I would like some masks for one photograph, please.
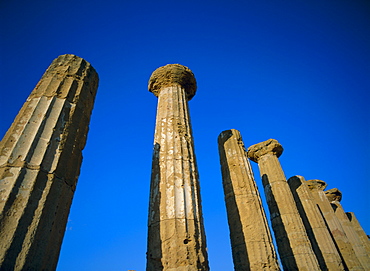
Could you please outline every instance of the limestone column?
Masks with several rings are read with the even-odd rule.
[[[279,270],[279,267],[270,232],[262,205],[261,199],[254,179],[252,169],[246,155],[246,151],[239,131],[232,129],[221,133],[218,138],[218,143],[226,206],[227,210],[234,265],[235,271],[254,270]]]
[[[368,237],[358,221],[354,213],[352,212],[346,212],[346,214],[352,226],[359,237],[366,251],[366,255],[370,255],[370,242],[369,237]]]
[[[337,247],[337,248],[341,255],[342,259],[348,270],[363,270],[362,266],[357,257],[351,245],[339,220],[334,213],[333,209],[325,194],[323,190],[324,190],[327,185],[324,181],[318,180],[310,180],[306,182],[313,196],[328,227]]]
[[[82,160],[81,152],[85,145],[88,127],[98,84],[98,75],[89,63],[75,55],[62,55],[53,61],[27,100],[0,144],[0,270],[55,270],[68,216]]]
[[[366,249],[360,239],[344,211],[340,203],[342,197],[342,193],[336,188],[335,188],[325,191],[326,196],[331,204],[335,214],[341,223],[344,231],[348,239],[351,244],[354,251],[363,268],[366,270],[370,270],[370,255],[367,254]]]
[[[159,68],[153,73],[149,81],[149,90],[158,97],[158,102],[155,133],[149,208],[148,231],[147,270],[157,271],[162,270],[172,271],[209,270],[207,256],[206,243],[202,215],[198,172],[195,159],[193,139],[189,115],[188,102],[196,93],[196,83],[193,73],[187,67],[177,64],[171,64]]]
[[[345,270],[343,265],[342,260],[324,220],[306,183],[305,179],[301,176],[294,176],[288,179],[288,182],[304,225],[314,251],[318,260],[321,270]]]
[[[251,160],[258,163],[268,205],[270,213],[270,217],[276,240],[280,257],[284,270],[320,270],[316,257],[313,251],[302,221],[299,214],[293,197],[283,171],[277,158],[282,154],[283,148],[275,139],[271,139],[249,147],[247,154]]]

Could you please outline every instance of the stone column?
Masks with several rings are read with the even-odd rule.
[[[270,217],[276,240],[280,257],[284,270],[320,270],[318,262],[313,251],[302,221],[299,214],[293,197],[283,171],[277,158],[282,154],[283,148],[275,139],[271,139],[252,146],[248,150],[247,155],[253,161],[258,163],[268,205],[270,212]]]
[[[293,176],[287,180],[293,195],[299,212],[302,219],[313,248],[319,263],[321,270],[344,270],[342,260],[324,220],[306,183],[305,179],[301,176]]]
[[[226,206],[227,210],[234,265],[235,271],[254,270],[279,270],[276,253],[274,249],[270,232],[266,219],[259,193],[255,182],[250,164],[246,156],[246,151],[239,131],[232,129],[221,133],[218,138],[218,143]]]
[[[356,255],[362,266],[366,270],[370,270],[370,255],[366,254],[366,250],[361,241],[359,237],[352,226],[352,225],[344,211],[340,203],[342,197],[342,193],[336,188],[334,188],[329,190],[325,191],[326,196],[331,204],[335,214],[341,223],[344,231]]]
[[[172,271],[209,270],[207,257],[206,242],[202,216],[198,172],[195,159],[193,139],[189,116],[188,101],[195,95],[196,83],[193,73],[187,67],[177,64],[171,64],[159,68],[153,73],[149,81],[149,90],[158,97],[158,102],[155,133],[149,208],[148,231],[147,270],[157,271],[162,270]]]
[[[89,63],[75,55],[62,55],[53,61],[27,100],[0,144],[0,270],[55,270],[68,216],[82,160],[81,152],[85,145],[88,127],[98,84],[98,75]]]
[[[366,255],[370,255],[370,242],[369,237],[368,237],[358,221],[354,213],[352,212],[346,212],[346,214],[352,226],[359,237],[366,251]]]
[[[357,257],[352,247],[339,220],[334,213],[333,209],[325,194],[323,190],[324,190],[327,185],[324,181],[318,180],[310,180],[306,182],[313,196],[327,225],[334,240],[338,250],[340,252],[342,259],[348,270],[363,270],[362,266]]]

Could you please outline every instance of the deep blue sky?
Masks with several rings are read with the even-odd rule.
[[[147,91],[147,82],[154,69],[169,63],[180,63],[192,69],[198,82],[198,93],[189,103],[199,170],[210,265],[213,271],[233,270],[217,145],[217,137],[221,131],[233,128],[241,131],[246,147],[271,138],[277,139],[285,149],[280,161],[287,177],[301,175],[308,179],[322,179],[328,183],[328,188],[339,188],[343,193],[342,205],[346,211],[353,211],[366,231],[370,234],[369,208],[370,114],[370,3],[366,1],[329,0],[291,1],[95,1],[24,1],[1,0],[0,5],[0,137],[4,135],[22,105],[53,59],[64,53],[75,54],[86,59],[94,66],[100,77],[100,84],[92,117],[81,174],[75,195],[57,271],[110,270],[145,270],[146,253],[147,217],[152,150],[157,98]],[[253,164],[257,184],[261,187],[258,168]]]

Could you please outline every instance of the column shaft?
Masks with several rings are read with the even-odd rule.
[[[324,188],[317,188],[314,184],[315,181],[311,180],[306,182],[309,187],[314,198],[327,225],[334,240],[338,250],[340,253],[344,263],[348,270],[363,270],[362,266],[357,258],[355,253],[349,241],[339,220],[335,215],[332,207],[325,194],[321,189]]]
[[[299,214],[293,197],[283,171],[279,162],[278,157],[282,152],[282,146],[275,140],[270,140],[251,146],[248,150],[248,157],[252,160],[258,163],[268,205],[270,213],[270,217],[276,240],[280,257],[284,270],[320,270],[316,257],[313,251],[302,221]]]
[[[352,212],[346,212],[346,214],[352,226],[359,237],[361,241],[361,242],[364,247],[366,251],[366,254],[370,256],[370,242],[369,237],[368,237],[358,221],[354,213]]]
[[[234,265],[235,271],[250,270],[279,270],[276,253],[274,249],[270,232],[258,190],[255,182],[250,164],[246,156],[246,152],[239,131],[232,129],[221,133],[219,137],[218,142],[226,206],[227,210]]]
[[[306,182],[302,176],[294,176],[289,178],[288,182],[296,203],[299,212],[304,224],[308,236],[311,242],[312,246],[320,265],[321,270],[344,270],[342,260],[329,231],[326,226],[325,222],[314,200],[308,187],[305,182]]]
[[[147,270],[169,270],[173,271],[208,270],[208,265],[205,236],[202,217],[198,172],[195,158],[193,140],[188,108],[188,99],[186,90],[179,83],[161,88],[158,94],[158,102],[151,183],[148,230]]]
[[[62,55],[53,61],[27,100],[0,144],[0,270],[53,270],[56,266],[72,199],[74,193],[82,159],[82,150],[85,146],[88,126],[98,84],[98,75],[88,62],[78,57],[71,55]]]
[[[332,201],[331,204],[333,208],[335,214],[341,223],[344,231],[354,251],[364,270],[370,270],[370,255],[366,253],[366,248],[361,241],[358,235],[354,229],[352,225],[344,211],[339,201]]]

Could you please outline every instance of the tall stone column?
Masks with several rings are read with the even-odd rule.
[[[85,146],[89,123],[98,84],[98,75],[89,63],[75,55],[62,55],[53,61],[27,100],[0,144],[0,270],[55,270],[68,216],[82,160],[82,150]]]
[[[370,270],[370,255],[367,254],[366,249],[360,239],[344,211],[340,202],[342,198],[342,193],[336,188],[335,188],[325,191],[326,196],[331,204],[335,214],[341,223],[344,231],[348,239],[351,244],[354,251],[363,268],[366,270]]]
[[[348,270],[363,270],[362,266],[357,257],[351,245],[339,220],[336,216],[331,205],[326,196],[323,190],[325,189],[327,185],[324,181],[320,180],[310,180],[306,182],[314,198],[327,225],[344,262]]]
[[[227,210],[234,265],[235,271],[254,270],[279,270],[279,267],[270,232],[262,205],[261,199],[254,179],[252,169],[246,155],[246,151],[239,131],[232,129],[221,133],[218,138],[218,143],[226,206]]]
[[[352,226],[359,237],[366,251],[366,254],[370,256],[370,242],[369,238],[361,226],[354,213],[352,212],[346,212],[346,214]]]
[[[196,83],[193,73],[187,67],[177,64],[171,64],[159,68],[153,73],[149,81],[149,90],[158,97],[158,102],[155,133],[149,208],[148,231],[147,270],[157,271],[162,270],[172,271],[209,270],[207,256],[206,243],[202,215],[198,172],[195,159],[193,139],[189,115],[188,102],[196,93]]]
[[[345,270],[343,265],[342,260],[324,220],[306,183],[305,179],[301,176],[294,176],[288,179],[288,183],[290,187],[299,212],[305,226],[308,236],[311,241],[312,246],[318,260],[321,270]]]
[[[253,161],[258,163],[268,205],[270,212],[270,216],[280,256],[284,270],[320,270],[316,257],[313,251],[302,221],[299,214],[293,197],[283,171],[277,158],[284,152],[282,147],[275,139],[271,139],[252,146],[248,149],[247,155]]]

